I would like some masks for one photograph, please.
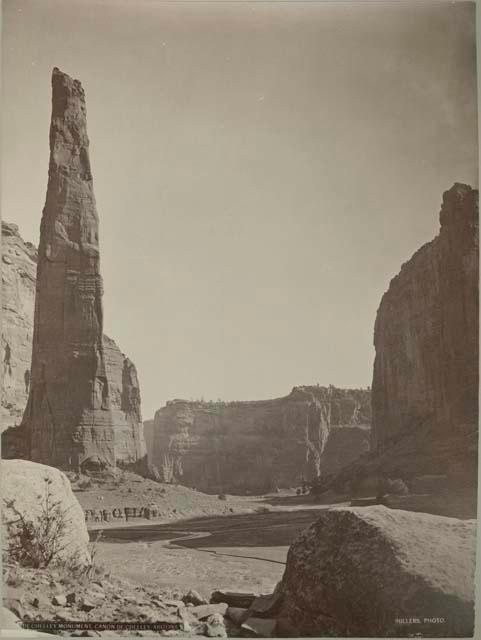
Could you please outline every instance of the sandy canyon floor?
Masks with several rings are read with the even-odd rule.
[[[74,491],[84,509],[112,509],[120,507],[156,505],[160,516],[154,520],[135,518],[127,522],[118,519],[107,522],[88,522],[92,540],[96,538],[98,530],[103,530],[97,545],[97,560],[106,569],[119,576],[140,583],[149,588],[166,589],[183,593],[193,588],[208,597],[214,590],[245,591],[270,594],[283,574],[289,546],[300,532],[319,517],[320,512],[333,504],[319,504],[320,500],[310,496],[297,496],[293,490],[286,490],[279,494],[254,497],[226,496],[224,500],[177,485],[160,484],[149,480],[143,480],[133,474],[125,473],[119,478],[91,484],[82,490],[74,484]],[[464,518],[476,517],[471,508],[472,499],[460,501],[460,495],[433,500],[433,496],[409,496],[405,498],[393,498],[392,507],[416,511],[423,511]],[[337,505],[350,503],[336,501]]]
[[[125,473],[122,477],[100,482],[91,481],[90,486],[80,489],[79,483],[73,483],[74,491],[84,510],[114,509],[119,507],[156,505],[160,516],[154,520],[136,518],[128,521],[115,519],[108,522],[88,522],[93,541],[101,528],[102,534],[97,546],[97,561],[108,570],[119,576],[144,584],[184,592],[189,589],[195,589],[207,596],[216,589],[270,593],[282,576],[289,546],[300,531],[318,518],[319,510],[326,507],[316,503],[308,496],[296,496],[294,491],[285,491],[280,494],[256,497],[228,496],[224,500],[178,485],[161,484],[148,480],[141,480],[133,474]]]

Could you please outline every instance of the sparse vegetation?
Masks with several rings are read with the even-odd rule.
[[[37,517],[31,518],[16,507],[15,499],[8,500],[4,499],[5,508],[14,514],[15,518],[5,523],[8,532],[6,553],[9,561],[35,568],[45,568],[59,561],[66,546],[65,536],[68,520],[67,513],[68,509],[63,508],[60,500],[54,500],[51,488],[52,480],[46,477],[44,481],[44,496],[39,496],[41,503],[41,511]]]
[[[61,500],[55,499],[52,490],[52,479],[44,477],[44,496],[38,495],[41,506],[40,512],[33,516],[27,515],[17,508],[15,499],[4,500],[5,507],[4,514],[6,533],[3,551],[4,578],[7,585],[14,587],[21,586],[20,568],[45,569],[54,567],[59,574],[59,582],[63,584],[87,583],[99,576],[106,576],[107,570],[99,564],[97,558],[98,544],[102,534],[101,530],[89,546],[90,563],[80,562],[78,554],[74,553],[68,555],[64,553],[69,543],[66,534],[69,523],[68,508],[63,507]],[[6,512],[13,515],[7,520]]]
[[[227,498],[227,497],[225,493],[221,493],[218,495],[218,499],[221,500],[226,500]]]

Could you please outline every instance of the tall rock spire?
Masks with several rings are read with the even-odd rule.
[[[50,158],[46,201],[42,217],[37,273],[30,393],[23,424],[27,427],[28,455],[32,460],[64,468],[84,469],[114,466],[119,456],[126,462],[136,462],[146,454],[141,425],[134,408],[132,421],[126,412],[120,419],[111,403],[112,385],[108,375],[103,333],[102,278],[100,273],[98,221],[89,156],[89,140],[87,134],[85,94],[80,82],[54,68],[52,76],[52,114],[50,130]]]

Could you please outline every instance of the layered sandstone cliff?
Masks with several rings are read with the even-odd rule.
[[[135,366],[119,352],[115,344],[103,336],[102,279],[100,272],[98,221],[88,149],[85,96],[81,83],[55,68],[52,75],[52,115],[50,131],[50,159],[46,202],[42,217],[37,267],[32,354],[29,382],[29,395],[21,429],[3,439],[8,454],[19,454],[9,449],[23,447],[22,455],[30,459],[62,468],[100,469],[120,463],[133,464],[145,461],[146,455],[140,411],[140,397]]]
[[[372,389],[372,404],[373,418],[371,454],[328,482],[319,483],[318,491],[332,487],[342,491],[364,488],[369,492],[376,491],[376,482],[382,482],[385,477],[404,479],[410,488],[418,486],[418,476],[431,476],[433,487],[438,479],[439,491],[449,487],[464,488],[475,487],[477,482],[478,424],[478,365],[479,261],[478,191],[458,183],[444,193],[440,214],[440,231],[438,236],[418,250],[393,279],[379,306],[375,323],[374,342],[376,351]]]
[[[477,424],[478,406],[478,192],[465,185],[457,184],[444,193],[440,216],[441,229],[439,235],[431,242],[423,246],[401,269],[400,273],[392,281],[379,306],[374,330],[375,358],[372,390],[373,396],[373,447],[383,450],[405,432],[421,428],[426,423],[433,424],[439,437],[469,431]]]
[[[349,463],[368,450],[371,415],[369,390],[346,390],[329,387],[295,387],[288,396],[264,401],[216,403],[173,400],[156,412],[151,431],[151,461],[157,466],[165,481],[176,482],[207,492],[256,493],[271,490],[277,487],[291,487],[324,473],[330,473]]]
[[[1,402],[1,430],[19,423],[26,405],[29,390],[32,347],[37,252],[35,247],[21,238],[17,226],[3,221],[1,228],[2,233],[1,240],[2,262],[1,266],[2,280],[1,296],[2,304],[1,348],[3,372],[3,378]]]
[[[401,269],[382,298],[375,323],[374,340],[376,351],[372,390],[373,414],[372,447],[381,453],[411,434],[418,437],[419,453],[434,457],[434,467],[430,471],[458,473],[468,469],[473,473],[476,464],[478,417],[478,318],[479,311],[478,191],[459,183],[444,193],[440,214],[440,233],[433,241],[423,246]]]
[[[16,225],[2,221],[2,325],[1,329],[3,372],[2,401],[2,429],[20,424],[27,403],[31,365],[37,253],[36,246],[23,240]],[[119,459],[129,460],[131,456],[130,451],[142,446],[142,421],[140,399],[140,388],[135,366],[129,358],[123,354],[115,342],[104,334],[103,339],[105,363],[110,390],[111,406],[115,429],[119,435],[117,439],[120,452]],[[15,449],[9,452],[12,442],[4,444],[3,457],[14,457],[20,454],[27,455],[20,434]]]

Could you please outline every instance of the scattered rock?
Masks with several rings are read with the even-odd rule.
[[[249,608],[253,602],[258,596],[258,594],[251,593],[233,592],[214,591],[211,595],[210,602],[214,604],[217,603],[225,603],[229,606],[241,608]]]
[[[82,598],[79,607],[82,611],[84,611],[88,612],[96,608],[98,605],[97,603],[87,600],[89,599]]]
[[[181,600],[162,600],[162,603],[167,606],[172,607],[179,609],[181,609],[185,607],[185,603]]]
[[[52,602],[54,605],[59,606],[65,607],[67,604],[67,599],[65,595],[63,594],[58,594],[53,597]]]
[[[202,605],[196,606],[189,608],[189,613],[195,615],[199,620],[203,620],[215,614],[219,614],[223,616],[226,613],[228,606],[226,603],[218,603],[216,604],[212,604]]]
[[[275,619],[263,618],[249,617],[246,621],[242,623],[241,628],[244,634],[262,638],[272,637],[275,630],[277,621]]]
[[[229,606],[226,612],[226,616],[234,623],[239,626],[249,617],[249,609],[246,608],[232,607]]]
[[[249,613],[255,616],[262,617],[266,617],[270,614],[273,614],[277,609],[281,601],[281,594],[280,583],[278,583],[274,592],[272,595],[261,595],[254,600],[249,609]]]
[[[222,614],[218,613],[213,613],[215,614],[209,616],[206,622],[205,629],[205,634],[209,637],[227,637],[227,633],[224,622]]]
[[[200,605],[209,604],[208,600],[202,596],[195,590],[190,590],[187,594],[183,596],[182,601],[187,605],[192,605],[196,606]]]

